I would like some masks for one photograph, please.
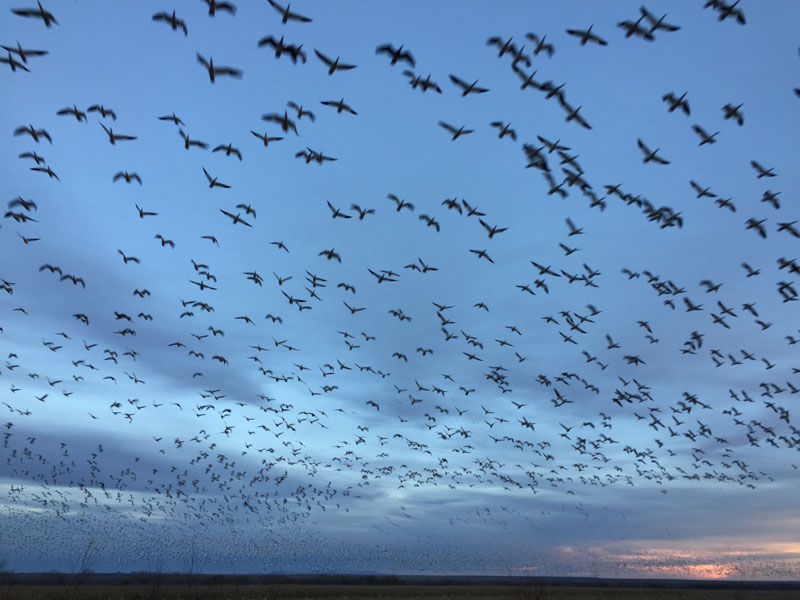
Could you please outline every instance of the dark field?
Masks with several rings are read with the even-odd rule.
[[[574,587],[523,585],[324,585],[289,584],[285,585],[231,585],[188,587],[183,585],[87,586],[7,586],[0,591],[0,600],[46,600],[69,599],[110,600],[140,600],[161,598],[175,600],[215,599],[260,600],[334,598],[343,600],[392,598],[398,600],[433,598],[488,600],[497,598],[539,600],[631,600],[643,598],[665,600],[677,599],[694,600],[741,600],[748,599],[795,600],[800,596],[798,589],[769,590],[759,589],[711,589],[612,587]]]

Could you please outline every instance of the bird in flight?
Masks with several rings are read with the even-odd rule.
[[[663,30],[669,32],[679,31],[680,27],[669,23],[663,22],[667,15],[666,13],[659,18],[656,18],[654,14],[649,11],[645,6],[640,6],[641,15],[650,23],[650,34],[658,30]]]
[[[762,166],[761,164],[754,160],[751,160],[750,163],[753,168],[758,172],[757,178],[768,177],[775,177],[776,175],[773,168],[768,169]]]
[[[320,103],[326,106],[333,107],[337,109],[337,113],[340,114],[345,111],[353,115],[357,115],[357,112],[350,107],[349,105],[345,104],[343,98],[337,101],[333,100],[321,101]]]
[[[275,52],[275,58],[280,58],[284,52],[288,53],[295,64],[297,59],[301,53],[305,63],[305,55],[300,49],[302,45],[298,46],[284,42],[284,35],[278,40],[273,35],[268,35],[259,40],[258,47],[271,46]]]
[[[699,145],[702,146],[702,145],[716,143],[716,140],[714,139],[720,132],[718,131],[713,134],[709,134],[706,130],[699,125],[696,124],[692,126],[693,131],[701,138]]]
[[[746,229],[752,229],[756,231],[759,235],[761,237],[765,239],[767,238],[767,234],[766,229],[763,225],[766,219],[757,220],[754,218],[749,218],[746,223]]]
[[[47,28],[50,28],[52,24],[59,24],[52,13],[44,9],[40,1],[37,1],[38,8],[20,8],[12,9],[12,13],[24,17],[41,19]]]
[[[303,106],[296,103],[292,101],[287,102],[287,106],[297,112],[297,119],[300,120],[304,117],[308,117],[313,123],[317,118],[313,112],[309,110],[305,110]]]
[[[536,46],[533,51],[533,55],[536,56],[543,51],[547,53],[548,57],[552,57],[554,50],[554,46],[550,43],[546,42],[546,34],[540,37],[536,34],[530,32],[526,33],[525,37],[533,42]]]
[[[462,135],[470,134],[475,131],[471,129],[465,129],[465,126],[462,125],[461,127],[457,128],[443,121],[439,121],[439,125],[446,130],[452,135],[452,141],[454,141]]]
[[[133,262],[137,264],[140,264],[140,259],[134,256],[129,256],[125,254],[122,250],[118,249],[118,252],[122,257],[125,265],[129,262]]]
[[[280,141],[284,139],[283,137],[271,137],[265,132],[264,134],[260,134],[256,132],[251,130],[251,133],[256,137],[262,141],[264,146],[268,147],[270,142]]]
[[[430,89],[432,89],[441,95],[442,92],[440,86],[435,82],[431,80],[431,73],[424,79],[419,75],[414,74],[411,70],[404,70],[403,75],[409,78],[409,83],[413,89],[420,87],[423,93]]]
[[[20,43],[18,41],[16,48],[4,45],[0,45],[0,48],[6,50],[9,54],[14,53],[19,56],[23,63],[27,64],[27,57],[43,56],[48,54],[48,51],[31,49],[23,49]],[[7,60],[3,62],[9,62]]]
[[[454,84],[462,90],[462,97],[464,97],[471,93],[484,93],[489,91],[490,89],[476,86],[478,82],[477,78],[473,83],[469,83],[450,73],[449,77],[452,83]]]
[[[288,113],[285,111],[283,116],[276,113],[271,113],[262,115],[262,120],[273,122],[280,124],[283,132],[286,133],[291,129],[297,135],[299,135],[297,129],[295,122],[288,118]]]
[[[119,134],[114,134],[113,129],[106,127],[101,121],[99,123],[108,136],[109,140],[112,145],[116,145],[116,141],[128,141],[135,140],[138,138],[135,136]]]
[[[739,126],[742,126],[744,123],[744,117],[740,110],[744,104],[740,104],[734,107],[731,103],[729,103],[722,107],[724,114],[724,119],[735,119]]]
[[[120,171],[115,174],[112,181],[115,182],[121,179],[124,179],[126,183],[130,183],[133,181],[135,181],[142,185],[142,181],[140,177],[137,173],[130,173],[126,171]]]
[[[114,120],[116,120],[117,116],[114,110],[105,107],[102,105],[95,104],[90,106],[87,110],[87,112],[99,112],[102,118],[109,116]]]
[[[491,126],[498,129],[498,136],[501,140],[507,134],[513,141],[517,141],[517,135],[515,130],[511,128],[511,124],[506,124],[501,121],[494,121],[490,123],[490,127]]]
[[[212,152],[224,151],[227,156],[235,155],[241,162],[242,158],[242,155],[239,149],[235,148],[230,143],[226,145],[219,145],[212,150]]]
[[[669,112],[674,112],[677,108],[681,108],[686,115],[690,115],[690,107],[688,101],[685,99],[688,92],[685,92],[679,97],[672,92],[668,92],[662,96],[662,100],[669,105]]]
[[[30,170],[47,174],[51,178],[53,178],[60,181],[59,177],[56,174],[51,168],[50,166],[44,167],[39,166],[35,167],[31,167]]]
[[[236,11],[236,6],[231,3],[226,1],[220,2],[217,0],[204,0],[208,6],[208,15],[213,17],[216,15],[216,11],[218,10],[227,12],[232,15],[235,15]]]
[[[375,209],[369,208],[362,208],[357,204],[351,204],[351,210],[357,211],[359,215],[359,220],[363,220],[367,215],[371,214],[375,214]]]
[[[332,213],[332,218],[334,219],[338,217],[341,218],[350,219],[352,216],[342,213],[340,209],[334,207],[330,202],[331,201],[326,201],[328,206]]]
[[[574,108],[562,98],[564,97],[559,94],[558,99],[567,114],[565,120],[568,122],[574,120],[586,129],[592,129],[591,125],[579,113],[581,106]]]
[[[172,30],[177,31],[179,27],[187,37],[188,33],[188,29],[184,21],[176,17],[176,12],[173,10],[171,14],[164,12],[155,13],[152,17],[152,21],[162,21],[170,25]]]
[[[234,225],[240,223],[249,227],[252,227],[252,225],[241,218],[240,217],[240,212],[235,215],[227,211],[220,209],[220,212],[232,219]]]
[[[200,54],[196,52],[197,61],[207,69],[211,83],[215,83],[217,75],[224,75],[240,79],[242,78],[243,74],[241,70],[225,66],[219,67],[214,65],[212,56],[207,60]]]
[[[52,145],[52,139],[49,133],[44,129],[36,129],[31,125],[26,126],[21,126],[16,128],[13,133],[14,136],[19,136],[25,134],[27,134],[31,136],[35,142],[39,143],[41,137],[42,138],[47,139]]]
[[[607,46],[607,41],[592,32],[592,24],[588,29],[584,30],[572,29],[565,30],[568,34],[579,38],[582,46],[591,41],[602,46]]]
[[[487,232],[489,239],[492,239],[496,234],[501,233],[507,231],[508,227],[489,226],[486,222],[479,218],[480,223]]]
[[[184,146],[186,150],[189,150],[191,146],[196,146],[202,149],[208,149],[208,144],[198,140],[191,140],[187,134],[183,130],[179,128],[179,134],[184,140]]]
[[[78,122],[87,121],[86,113],[77,109],[77,106],[73,105],[73,107],[69,107],[59,110],[56,114],[61,116],[70,115],[74,115]]]
[[[305,23],[311,22],[312,19],[290,11],[290,3],[287,3],[286,7],[283,7],[274,0],[268,0],[271,6],[282,15],[282,24],[287,24],[289,20]]]
[[[356,65],[347,64],[339,63],[339,56],[334,60],[332,60],[324,54],[319,51],[315,49],[315,53],[322,63],[323,62],[328,68],[328,76],[333,75],[335,71],[340,70],[348,70],[356,68]]]
[[[646,163],[651,161],[655,163],[665,165],[669,164],[671,162],[657,155],[658,149],[651,151],[641,139],[637,139],[638,146],[644,155],[643,162]]]
[[[399,212],[402,208],[406,208],[413,212],[415,208],[413,204],[404,200],[399,199],[396,195],[390,193],[386,197],[396,203],[396,211]]]
[[[640,24],[644,17],[642,14],[636,21],[626,20],[617,23],[618,27],[625,29],[625,37],[629,38],[636,35],[648,41],[654,41],[655,39],[651,31],[641,26]]]
[[[583,228],[576,227],[571,218],[567,217],[565,221],[567,225],[570,230],[568,236],[579,235],[583,233]]]
[[[29,72],[31,71],[22,63],[15,60],[10,51],[8,51],[8,57],[0,57],[0,62],[9,64],[12,72],[16,72],[17,68],[19,68],[24,71]]]
[[[490,256],[487,253],[485,249],[481,250],[471,249],[468,251],[474,254],[479,258],[483,258],[490,262],[490,263],[494,264],[494,262]]]
[[[391,57],[391,65],[395,65],[397,62],[402,60],[407,62],[411,67],[415,67],[415,60],[409,51],[403,49],[402,43],[399,48],[395,48],[390,44],[384,44],[376,48],[376,54],[385,54]]]
[[[230,189],[231,186],[223,183],[219,182],[217,177],[212,177],[207,171],[204,167],[202,169],[206,177],[209,182],[209,188],[219,187],[226,189]]]
[[[138,206],[139,205],[135,205],[136,208],[138,212],[140,218],[142,219],[146,216],[156,216],[159,214],[156,212],[152,212],[146,211]]]

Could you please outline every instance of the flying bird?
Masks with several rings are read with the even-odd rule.
[[[641,139],[637,139],[637,144],[640,149],[644,155],[643,162],[646,163],[651,161],[655,163],[665,165],[669,164],[671,162],[657,155],[659,148],[652,151],[646,145]]]
[[[289,20],[304,23],[312,22],[312,19],[290,11],[290,3],[287,3],[286,7],[283,7],[274,0],[268,0],[271,6],[282,15],[282,24],[287,24]]]
[[[685,99],[688,92],[685,92],[679,97],[672,92],[668,92],[662,96],[662,100],[669,105],[669,112],[673,112],[679,107],[686,115],[690,115],[690,109],[688,101]]]
[[[219,145],[211,151],[214,152],[224,151],[226,156],[230,156],[232,155],[237,157],[241,162],[242,158],[242,155],[239,149],[235,148],[230,143],[226,145]]]
[[[41,1],[37,1],[37,8],[16,8],[12,9],[12,13],[24,17],[41,19],[47,28],[50,28],[52,24],[59,25],[52,13],[43,8]]]
[[[465,129],[465,126],[462,125],[461,127],[457,128],[443,121],[439,121],[439,125],[446,130],[452,135],[452,141],[454,141],[462,135],[470,134],[475,131],[471,129]]]
[[[297,112],[297,119],[300,120],[304,117],[308,117],[313,123],[316,119],[316,116],[312,111],[304,109],[304,107],[292,101],[287,102],[287,106]]]
[[[712,144],[717,142],[715,138],[720,132],[718,131],[712,134],[710,134],[703,128],[700,125],[696,124],[692,126],[693,131],[701,138],[699,145]]]
[[[526,33],[525,37],[533,42],[536,46],[533,51],[533,56],[537,56],[543,51],[547,53],[548,57],[552,57],[555,49],[552,43],[546,42],[546,34],[540,37],[536,34],[530,32]]]
[[[105,118],[109,116],[114,120],[117,120],[117,116],[114,110],[107,108],[103,105],[94,104],[88,107],[87,112],[99,112],[102,118]]]
[[[79,110],[74,104],[73,107],[69,107],[59,110],[56,114],[61,116],[70,115],[74,116],[78,122],[87,121],[87,116],[85,112]]]
[[[12,72],[16,72],[17,68],[27,72],[31,72],[22,62],[17,62],[9,50],[7,58],[0,56],[0,63],[5,63],[10,65]]]
[[[31,167],[30,170],[47,174],[51,179],[53,178],[60,181],[59,177],[56,174],[51,168],[50,166],[44,167],[39,166],[35,167]]]
[[[288,112],[285,111],[283,116],[276,113],[263,114],[261,119],[270,122],[274,122],[280,125],[283,132],[286,133],[291,129],[297,135],[299,135],[297,129],[295,122],[288,118]]]
[[[242,71],[238,69],[226,66],[219,67],[214,65],[212,56],[208,60],[200,54],[196,52],[197,62],[205,67],[208,73],[210,81],[212,84],[216,82],[216,77],[220,75],[233,77],[234,78],[241,79],[243,75]]]
[[[359,220],[363,220],[367,215],[371,214],[375,214],[375,209],[371,208],[362,208],[357,204],[351,204],[351,210],[355,210],[359,215]]]
[[[208,149],[208,144],[198,140],[192,140],[183,130],[179,128],[179,135],[183,138],[184,142],[184,149],[188,150],[193,146],[203,149]]]
[[[490,89],[476,86],[478,82],[477,78],[473,83],[469,83],[450,73],[449,77],[451,82],[462,90],[462,97],[464,97],[471,93],[477,93],[475,94],[486,93]]]
[[[415,67],[415,60],[409,51],[403,49],[403,44],[399,48],[395,48],[390,44],[384,44],[376,47],[376,54],[385,54],[391,57],[391,65],[395,65],[399,61],[406,61],[411,67]]]
[[[228,189],[232,186],[219,182],[217,177],[212,177],[203,166],[202,169],[209,183],[209,188],[219,187],[221,188]]]
[[[232,220],[234,225],[240,223],[248,227],[252,227],[252,225],[240,217],[240,212],[235,215],[220,208],[220,212],[228,217]]]
[[[763,224],[766,222],[766,219],[756,220],[755,218],[751,218],[746,221],[746,229],[752,229],[756,231],[759,235],[761,237],[765,239],[767,238],[767,234],[766,229]]]
[[[652,29],[648,30],[646,27],[642,27],[640,24],[644,18],[643,14],[636,21],[626,20],[617,23],[617,26],[625,30],[625,37],[629,38],[635,35],[649,41],[654,41],[655,39],[652,33]]]
[[[270,137],[267,133],[261,134],[251,130],[251,133],[256,137],[262,141],[264,146],[267,147],[269,146],[270,142],[280,141],[284,139],[283,137]]]
[[[127,135],[123,134],[115,134],[113,129],[106,127],[102,122],[98,122],[109,137],[109,141],[112,145],[116,145],[116,141],[130,141],[138,139],[136,136]]]
[[[345,104],[343,98],[337,101],[333,100],[321,101],[322,105],[333,107],[337,109],[337,113],[340,114],[344,111],[349,113],[353,115],[357,115],[357,112],[350,107],[349,105]]]
[[[356,65],[347,64],[339,63],[339,56],[334,60],[332,60],[328,57],[319,51],[315,49],[315,53],[322,63],[323,62],[328,68],[328,76],[332,75],[338,70],[348,70],[356,68]]]
[[[478,220],[481,225],[487,232],[489,239],[492,239],[496,234],[504,232],[508,230],[508,227],[489,226],[486,222],[481,219]]]
[[[400,212],[401,209],[406,208],[412,212],[414,211],[414,204],[402,200],[395,195],[390,193],[386,197],[395,203],[397,212]]]
[[[8,52],[9,56],[13,53],[18,55],[24,64],[27,64],[29,57],[43,56],[48,54],[49,51],[33,49],[23,49],[20,43],[18,41],[16,47],[0,45],[0,47]],[[23,69],[27,71],[27,69],[23,67]]]
[[[164,12],[155,13],[152,17],[152,21],[162,21],[170,25],[172,30],[176,31],[180,28],[186,37],[188,34],[188,30],[184,21],[177,18],[174,9],[171,14]]]
[[[734,107],[730,102],[722,107],[724,114],[724,119],[734,119],[741,127],[744,123],[744,117],[740,109],[742,108],[743,104],[740,104]]]
[[[46,139],[52,144],[52,139],[49,133],[44,129],[36,129],[31,125],[26,126],[21,126],[16,128],[13,133],[14,136],[20,136],[24,134],[27,134],[31,136],[35,142],[39,143],[41,138]]]
[[[219,0],[204,0],[208,7],[208,15],[212,17],[216,16],[216,11],[218,10],[226,12],[231,15],[235,15],[237,9],[235,5],[230,2],[224,1],[220,2]]]
[[[758,174],[757,178],[759,179],[763,177],[775,177],[776,175],[773,168],[768,169],[762,166],[761,164],[754,160],[751,160],[750,163],[752,167],[756,170]]]
[[[491,126],[498,129],[498,138],[502,139],[504,136],[508,135],[513,141],[517,141],[517,135],[515,130],[511,128],[511,124],[506,124],[501,121],[494,121],[490,123],[490,127]]]
[[[592,24],[588,29],[584,30],[572,29],[565,30],[568,34],[579,38],[582,46],[590,41],[602,46],[606,46],[608,42],[592,32]]]
[[[674,32],[680,30],[680,27],[669,23],[663,22],[667,15],[665,14],[659,18],[649,11],[644,5],[640,6],[640,11],[642,15],[650,24],[650,33],[660,30],[670,32]]]
[[[142,185],[142,181],[140,176],[136,173],[130,173],[126,171],[119,171],[113,176],[112,181],[115,182],[123,178],[126,183],[130,183],[135,180],[140,185]]]

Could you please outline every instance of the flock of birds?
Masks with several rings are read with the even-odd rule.
[[[30,199],[24,189],[10,190],[0,235],[24,270],[0,260],[0,330],[4,477],[11,479],[3,511],[34,507],[62,519],[93,514],[98,503],[143,521],[187,515],[205,523],[254,518],[264,523],[294,522],[322,511],[350,511],[372,483],[403,489],[432,487],[582,494],[591,487],[654,485],[667,493],[672,485],[703,481],[754,489],[772,478],[767,469],[745,458],[751,452],[800,452],[800,432],[792,410],[800,390],[800,364],[723,343],[729,330],[770,337],[782,327],[767,306],[789,306],[798,300],[799,259],[775,255],[775,267],[742,263],[742,278],[758,301],[726,297],[722,281],[679,282],[666,274],[627,265],[590,266],[588,259],[570,267],[593,224],[567,216],[557,255],[529,262],[528,281],[508,284],[507,296],[560,298],[560,312],[505,315],[487,334],[474,333],[496,315],[488,301],[430,297],[422,278],[443,276],[436,259],[417,256],[403,266],[369,266],[332,245],[311,251],[304,269],[282,270],[297,251],[282,239],[267,240],[261,267],[213,269],[225,249],[225,234],[190,230],[147,233],[166,254],[190,237],[202,244],[204,257],[192,257],[177,303],[130,282],[146,261],[124,247],[106,249],[118,261],[127,298],[116,305],[63,310],[61,330],[40,341],[24,335],[37,313],[25,300],[44,279],[67,308],[105,285],[54,257],[32,268],[25,257],[43,243],[40,226],[71,176],[47,162],[47,148],[64,142],[48,131],[48,119],[70,119],[117,147],[144,143],[111,106],[73,104],[19,124],[5,144],[4,161],[13,154],[38,177],[45,176],[53,192]],[[520,144],[520,168],[541,176],[541,196],[552,200],[583,199],[599,220],[613,202],[640,212],[655,236],[671,234],[694,215],[656,204],[622,184],[599,185],[581,166],[576,148],[541,134],[527,135],[499,119],[489,125],[502,143]],[[759,366],[760,379],[747,386],[723,385],[724,395],[686,390],[676,395],[641,375],[652,349],[674,334],[655,319],[630,319],[638,338],[607,331],[602,323],[614,307],[594,305],[591,294],[615,277],[644,294],[667,319],[692,321],[671,359],[723,369]],[[474,225],[483,241],[463,248],[464,269],[495,268],[500,241],[514,234],[516,223],[495,223],[489,211],[459,197],[442,200],[439,216],[390,191],[378,202],[353,201],[348,208],[326,199],[332,239],[342,224],[413,215],[427,234],[442,234],[452,217]],[[566,124],[595,135],[584,107],[568,101],[565,85],[538,78],[537,70],[556,50],[555,43],[606,46],[616,42],[594,25],[546,35],[526,33],[524,46],[505,36],[490,36],[485,45],[509,66],[510,90],[558,102]],[[478,79],[450,73],[448,86],[416,71],[417,59],[406,46],[380,42],[373,52],[407,79],[409,93],[481,96],[491,92]],[[797,220],[739,216],[744,207],[692,178],[686,188],[741,221],[740,231],[792,247],[800,236]],[[263,114],[263,127],[235,133],[262,150],[279,151],[300,138],[299,124],[318,119],[309,107],[290,101],[284,109]],[[94,403],[70,416],[72,426],[105,432],[104,442],[87,447],[35,433],[25,422],[85,397]],[[360,71],[349,59],[271,34],[256,43],[296,65],[317,61],[331,79]],[[192,19],[237,17],[235,3],[205,0],[208,18],[189,5],[152,14],[153,29],[171,28],[177,45],[192,37]],[[248,164],[248,151],[227,142],[216,145],[191,136],[177,111],[153,116],[174,130],[174,148]],[[268,314],[225,314],[219,299],[233,279],[245,280],[254,294],[270,288],[282,304],[269,305]],[[148,376],[135,374],[150,354],[169,357],[171,376],[197,397],[195,403],[146,393]],[[242,198],[213,211],[219,227],[240,236],[262,230],[264,206]],[[3,45],[4,87],[11,90],[17,77],[32,77],[49,52],[17,41]],[[137,225],[159,224],[161,209],[153,209],[146,173],[122,169],[101,176],[140,192],[130,209]],[[616,24],[625,37],[653,43],[682,29],[643,6],[637,15]],[[387,290],[414,277],[414,301],[427,305],[429,314],[411,314],[402,308],[361,301],[367,288]],[[282,328],[327,310],[326,325],[339,339],[339,347],[310,351],[324,337],[309,327],[302,339],[283,334]],[[197,65],[217,87],[244,77],[243,70],[196,51]],[[21,38],[32,24],[61,27],[55,15],[40,3],[15,9]],[[274,0],[266,0],[275,11],[274,24],[300,36],[312,18]],[[539,344],[556,344],[571,357],[561,369],[543,373],[531,354]],[[691,117],[690,94],[678,90],[657,93],[653,108]],[[237,187],[237,181],[198,160],[197,179],[215,194]],[[721,22],[746,24],[739,0],[698,2]],[[676,160],[650,138],[636,141],[643,162],[658,170]],[[140,443],[131,457],[118,447],[106,462],[112,432],[135,426]],[[341,158],[310,147],[289,150],[301,164],[334,166]],[[336,95],[318,103],[339,118],[365,118],[362,111]],[[720,106],[721,126],[746,127],[744,104],[732,101]],[[260,392],[252,397],[240,397],[227,371],[259,380]],[[783,216],[787,197],[769,187],[757,204]],[[475,127],[439,119],[438,124],[455,143],[476,132]],[[781,181],[775,168],[747,157],[758,182]],[[698,145],[713,146],[721,133],[693,123]],[[160,420],[181,422],[178,435],[152,434]],[[800,342],[797,320],[779,335],[789,348]],[[164,330],[173,338],[154,349]]]

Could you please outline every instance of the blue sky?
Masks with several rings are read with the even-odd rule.
[[[184,570],[192,553],[206,571],[311,571],[761,578],[797,578],[798,425],[792,409],[797,397],[797,235],[798,78],[797,7],[793,2],[741,3],[745,26],[698,2],[646,4],[647,11],[680,29],[654,31],[652,41],[626,36],[618,23],[642,18],[641,3],[432,3],[302,2],[290,8],[313,21],[286,23],[267,1],[238,1],[236,13],[211,16],[200,0],[174,7],[187,35],[151,17],[174,8],[158,2],[110,3],[83,0],[51,6],[57,26],[7,11],[0,23],[2,45],[49,52],[26,60],[10,51],[1,71],[4,98],[0,129],[6,137],[0,166],[8,207],[0,232],[0,341],[4,444],[0,488],[4,536],[0,552],[15,570],[70,569],[89,543],[96,570],[138,570],[161,556],[165,570]],[[539,86],[522,89],[510,55],[486,42],[495,35],[522,50],[516,67]],[[267,35],[303,47],[306,63],[257,45]],[[243,73],[211,82],[197,54]],[[386,43],[411,51],[415,67],[374,51]],[[691,112],[671,111],[662,96],[685,93]],[[329,74],[314,50],[356,68]],[[608,44],[586,43],[566,31],[591,27]],[[535,55],[530,33],[546,37],[556,51]],[[261,117],[286,111],[298,134]],[[565,106],[579,109],[591,130],[566,119]],[[723,116],[726,105],[742,106],[743,126]],[[639,140],[670,164],[645,163]],[[489,90],[464,95],[450,76]],[[409,85],[430,75],[442,94]],[[111,144],[102,126],[137,139]],[[454,140],[440,122],[474,131]],[[312,151],[337,160],[307,162],[299,153]],[[16,130],[45,128],[53,143]],[[517,138],[498,137],[497,121],[510,125]],[[113,109],[117,120],[86,109],[95,104]],[[357,115],[320,104],[342,99]],[[745,224],[764,220],[765,239]],[[181,133],[209,147],[185,148]],[[75,105],[87,118],[56,114]],[[283,138],[266,146],[252,132]],[[289,101],[315,113],[299,119]],[[389,194],[415,205],[398,211]],[[243,159],[213,149],[231,144]],[[569,148],[551,153],[540,138]],[[561,101],[546,92],[563,83]],[[706,145],[693,125],[715,137]],[[546,159],[529,161],[525,147]],[[175,113],[183,124],[158,119]]]

